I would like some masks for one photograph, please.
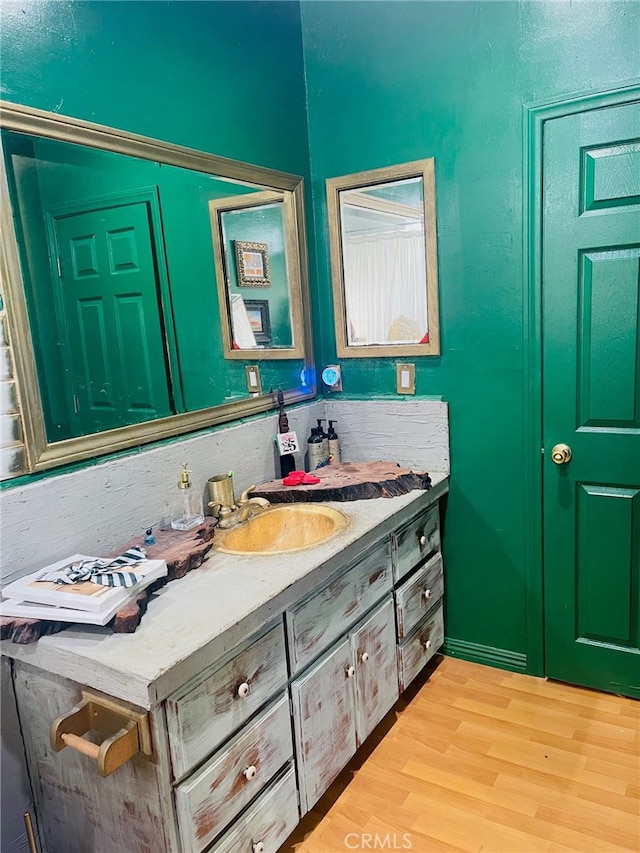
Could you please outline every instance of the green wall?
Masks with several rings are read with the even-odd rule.
[[[111,2],[107,0],[31,0],[27,3],[2,1],[2,97],[8,100],[153,137],[222,156],[303,176],[308,183],[309,161],[299,4],[295,2],[188,2]],[[179,205],[184,189],[182,170],[166,167],[162,176],[150,175],[148,184],[162,184],[164,225],[174,237],[167,246],[185,406],[190,411],[247,394],[243,362],[222,360],[208,205],[210,179],[199,183],[194,175],[200,209],[197,223],[185,216]],[[296,387],[302,361],[265,362],[261,371],[263,386]],[[58,406],[49,421],[63,424]],[[196,241],[204,249],[194,254]]]
[[[446,518],[447,636],[462,644],[478,644],[512,652],[515,663],[527,651],[525,513],[524,378],[523,353],[528,344],[523,319],[525,297],[523,239],[523,105],[564,97],[580,91],[614,88],[640,74],[640,5],[632,2],[301,2],[315,219],[319,310],[316,325],[323,364],[336,360],[332,316],[324,179],[435,155],[436,163],[442,357],[416,360],[418,395],[442,395],[450,404],[452,478]],[[342,362],[345,397],[395,397],[394,359],[346,360]]]

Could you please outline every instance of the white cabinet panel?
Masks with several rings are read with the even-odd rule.
[[[439,508],[437,503],[394,534],[395,544],[395,558],[394,562],[395,580],[397,583],[422,560],[426,559],[430,554],[440,551],[441,545],[439,518]]]
[[[287,671],[283,624],[280,619],[268,632],[255,638],[224,664],[215,666],[174,694],[167,701],[167,720],[169,739],[175,778],[180,779],[200,761],[209,755],[244,722],[273,696],[287,684]]]
[[[398,638],[401,640],[410,634],[413,629],[443,596],[444,588],[442,556],[437,554],[396,590],[396,601],[398,632]]]
[[[355,668],[352,663],[349,639],[345,638],[306,673],[294,681],[291,686],[300,794],[301,814],[306,813],[317,801],[335,778],[356,750],[355,695]]]
[[[357,734],[358,744],[360,746],[393,705],[399,696],[396,645],[393,602],[390,597],[381,607],[377,608],[351,636],[352,659],[356,667],[357,705]]]
[[[290,713],[288,699],[284,696],[248,725],[217,754],[212,757],[201,769],[176,788],[176,804],[181,837],[185,853],[200,853],[260,791],[293,755]]]
[[[441,602],[424,620],[415,631],[403,644],[398,647],[399,685],[401,691],[405,690],[426,664],[444,643],[443,607]]]
[[[287,612],[287,627],[292,670],[292,674],[301,670],[347,630],[388,592],[393,588],[390,541],[386,539],[361,557],[357,563],[333,578],[329,583],[303,600]]]
[[[275,781],[242,815],[233,826],[208,853],[276,853],[297,825],[299,816],[295,770],[291,763],[283,777]]]

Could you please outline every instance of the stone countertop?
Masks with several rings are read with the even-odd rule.
[[[432,504],[448,491],[448,475],[431,473],[432,487],[429,491],[415,491],[403,496],[340,503],[326,502],[349,517],[349,525],[342,533],[325,543],[305,551],[269,556],[239,556],[225,554],[212,549],[205,563],[182,578],[170,583],[151,597],[146,615],[134,634],[114,634],[107,629],[95,626],[80,626],[46,637],[26,646],[3,641],[2,654],[144,708],[153,707],[261,627],[280,616],[290,606],[328,578],[336,569],[349,563],[362,551],[395,529],[398,525]]]

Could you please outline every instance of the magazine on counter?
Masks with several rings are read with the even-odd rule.
[[[103,586],[87,580],[71,584],[59,584],[54,581],[40,581],[36,579],[45,573],[54,572],[65,573],[73,564],[86,560],[95,560],[96,558],[76,554],[16,580],[2,588],[2,597],[15,601],[26,602],[88,612],[103,616],[110,613],[106,621],[122,606],[132,599],[140,591],[157,579],[167,574],[167,566],[165,560],[143,560],[127,568],[142,579],[133,586]],[[3,602],[2,609],[3,615],[16,615],[6,613]]]
[[[17,601],[13,599],[6,599],[0,602],[0,615],[14,618],[56,621],[104,626],[131,600],[133,600],[140,591],[140,587],[136,586],[133,590],[128,588],[129,597],[126,601],[114,603],[108,610],[101,613],[24,601]]]

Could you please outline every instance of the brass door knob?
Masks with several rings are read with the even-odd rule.
[[[568,463],[572,457],[572,452],[569,446],[561,443],[554,446],[551,451],[551,458],[554,463],[558,465],[562,465]]]

